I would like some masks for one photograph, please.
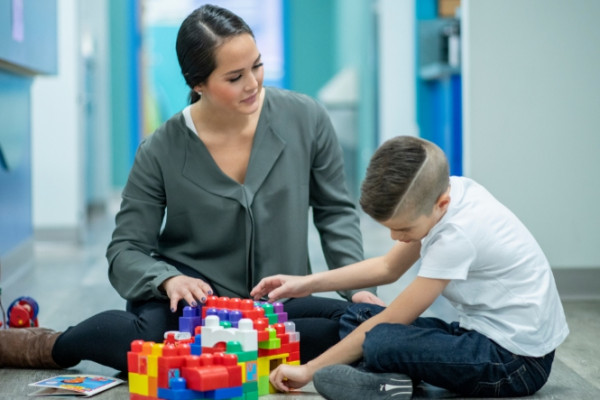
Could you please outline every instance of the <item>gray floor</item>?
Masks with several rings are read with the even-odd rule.
[[[1,281],[3,303],[5,307],[18,296],[32,296],[40,305],[39,317],[40,325],[61,330],[101,310],[123,307],[124,302],[113,290],[107,281],[104,254],[113,224],[114,205],[104,215],[94,218],[82,244],[37,241],[34,246],[34,261]],[[597,338],[600,331],[600,301],[563,301],[572,334],[559,349],[550,379],[544,388],[531,398],[538,399],[600,399],[600,349]],[[30,370],[0,369],[0,400],[11,399],[22,399],[35,390],[26,384],[56,375],[58,371],[46,370]],[[385,230],[365,218],[362,224],[366,256],[377,255],[387,250],[392,244]],[[285,399],[290,400],[299,399],[306,400],[323,398],[314,391],[313,385],[309,385],[299,392],[291,395],[280,394],[265,396],[264,400]],[[83,362],[68,372],[110,375],[116,375],[117,371],[89,362]],[[417,389],[413,398],[457,398],[450,393],[424,384]],[[409,274],[397,283],[382,287],[379,292],[384,301],[390,302],[396,293],[413,277]],[[124,384],[94,397],[105,400],[128,398],[128,385]],[[316,270],[324,268],[316,233],[311,231],[311,256]],[[439,301],[427,312],[433,315],[450,318],[452,314],[447,305]],[[336,294],[324,294],[331,297]]]

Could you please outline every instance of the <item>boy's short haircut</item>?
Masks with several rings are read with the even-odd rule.
[[[387,141],[377,149],[370,161],[361,189],[360,204],[364,211],[377,221],[383,222],[402,213],[407,213],[412,218],[416,218],[422,215],[430,215],[437,200],[449,188],[449,166],[445,155],[441,149],[433,143],[419,138],[408,136],[398,136]]]

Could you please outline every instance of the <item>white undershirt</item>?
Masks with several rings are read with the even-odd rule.
[[[191,105],[187,105],[182,111],[185,121],[187,127],[191,130],[197,135],[198,135],[198,133],[195,127],[193,120],[191,116]]]

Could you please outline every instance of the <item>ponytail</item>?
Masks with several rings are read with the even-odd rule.
[[[200,100],[201,96],[195,91],[194,90],[190,90],[189,96],[188,96],[190,104],[193,104],[199,100]]]

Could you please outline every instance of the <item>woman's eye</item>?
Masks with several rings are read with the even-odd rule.
[[[234,82],[238,81],[241,77],[242,76],[241,74],[236,77],[229,79],[230,82]]]
[[[252,68],[257,69],[263,66],[263,65],[262,61],[261,63],[257,64]]]

